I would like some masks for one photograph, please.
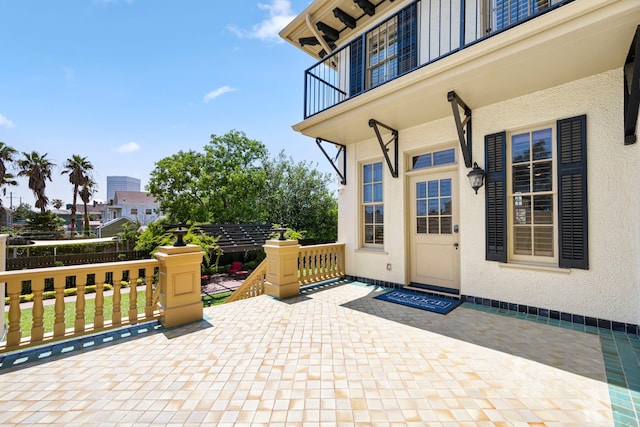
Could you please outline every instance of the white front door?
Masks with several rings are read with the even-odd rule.
[[[457,170],[415,175],[409,177],[410,195],[410,216],[409,225],[410,245],[409,249],[410,257],[410,280],[413,285],[427,285],[432,288],[445,288],[449,292],[459,293],[459,274],[458,219]]]

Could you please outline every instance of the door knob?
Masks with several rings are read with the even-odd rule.
[[[457,242],[453,244],[453,245],[456,250],[457,250],[459,245]]]

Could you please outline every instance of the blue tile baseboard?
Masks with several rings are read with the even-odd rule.
[[[632,324],[585,316],[553,310],[520,304],[511,303],[497,300],[468,295],[461,295],[462,302],[470,303],[528,315],[534,315],[551,320],[562,321],[584,326],[610,330],[632,334],[640,336],[640,325]]]
[[[24,366],[29,363],[45,361],[51,357],[69,354],[71,352],[85,350],[111,344],[125,339],[138,338],[153,333],[157,333],[162,329],[160,324],[157,320],[153,320],[133,325],[129,325],[114,329],[102,331],[96,333],[54,342],[46,343],[41,345],[0,354],[0,371],[12,368],[18,368]]]
[[[359,282],[371,285],[385,287],[393,289],[403,289],[404,285],[396,283],[383,281],[379,280],[362,277],[357,276],[353,276],[347,275],[345,278],[350,281]]]

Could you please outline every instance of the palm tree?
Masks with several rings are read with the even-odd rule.
[[[84,206],[84,218],[83,233],[88,236],[90,231],[90,225],[88,211],[87,206],[92,196],[97,189],[97,184],[92,179],[88,178],[84,182],[82,188],[79,193]]]
[[[46,180],[52,181],[51,174],[53,169],[56,165],[47,158],[47,154],[41,155],[34,151],[30,153],[22,152],[24,158],[17,161],[20,170],[18,176],[29,177],[28,186],[32,191],[36,198],[35,207],[40,209],[42,214],[44,214],[49,201],[45,193],[46,185]]]
[[[17,152],[14,148],[7,145],[4,142],[0,141],[0,188],[2,188],[2,194],[6,196],[6,190],[5,186],[11,185],[16,186],[17,182],[12,174],[7,173],[7,163],[10,163],[14,161],[14,157]],[[2,205],[2,201],[0,199],[0,206]]]
[[[62,207],[64,203],[62,199],[53,199],[52,202],[53,207],[59,210]]]
[[[66,160],[62,174],[68,174],[69,178],[69,182],[73,185],[73,198],[71,210],[71,235],[72,239],[76,231],[76,217],[77,197],[81,187],[84,186],[86,181],[90,179],[89,174],[93,167],[92,163],[85,158],[75,154],[72,157]]]

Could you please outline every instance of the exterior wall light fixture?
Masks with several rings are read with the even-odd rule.
[[[474,161],[473,168],[467,175],[471,186],[474,190],[477,195],[478,189],[482,187],[485,175],[485,171],[481,168]]]

